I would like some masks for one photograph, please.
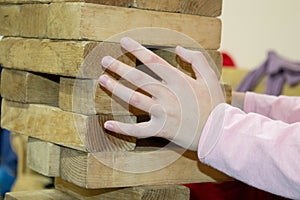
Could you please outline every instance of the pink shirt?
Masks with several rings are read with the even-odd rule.
[[[260,189],[289,198],[296,199],[300,199],[300,98],[283,96],[276,97],[251,93],[246,93],[244,105],[244,111],[227,104],[221,104],[216,107],[211,114],[205,126],[199,142],[198,156],[201,161],[237,179]]]

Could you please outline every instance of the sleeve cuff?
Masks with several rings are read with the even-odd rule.
[[[214,148],[218,142],[219,139],[222,133],[223,126],[225,115],[225,110],[230,108],[231,106],[225,103],[222,103],[217,106],[214,109],[211,113],[205,125],[200,138],[198,148],[198,155],[199,159],[203,162],[205,159],[210,153]]]

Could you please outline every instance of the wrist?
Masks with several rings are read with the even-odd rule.
[[[244,110],[244,105],[245,93],[240,92],[236,92],[234,91],[233,90],[232,95],[231,105],[238,108],[242,110]]]

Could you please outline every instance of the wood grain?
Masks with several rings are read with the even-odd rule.
[[[126,115],[134,115],[138,116],[142,115],[146,115],[146,113],[140,110],[129,105],[125,102],[100,86],[97,79],[76,79],[66,78],[62,77],[60,81],[59,106],[62,110],[90,115],[93,114],[103,114]]]
[[[2,97],[8,100],[25,103],[34,103],[45,104],[54,106],[58,106],[59,83],[59,79],[55,80],[39,75],[24,71],[13,70],[7,69],[3,69],[1,77],[1,89]]]
[[[215,17],[221,15],[222,5],[222,0],[171,0],[173,1],[165,0],[151,0],[153,1],[145,0],[0,0],[0,3],[23,3],[38,2],[42,3],[59,2],[82,2],[99,4],[115,6],[127,7],[131,7],[139,9],[146,9],[158,11],[162,11],[171,12],[200,15],[205,16]]]
[[[181,185],[165,185],[145,186],[129,187],[125,188],[103,189],[87,189],[79,187],[62,179],[58,177],[55,180],[55,188],[77,198],[77,199],[84,200],[121,200],[119,199],[126,200],[183,200],[189,200],[189,189]]]
[[[109,119],[113,119],[128,122],[135,122],[136,118],[132,116],[91,115],[90,116],[63,111],[58,108],[45,105],[35,104],[25,104],[7,101],[8,100],[3,100],[2,105],[2,110],[1,123],[2,127],[21,134],[38,138],[47,141],[91,152],[126,150],[133,150],[135,147],[135,138],[107,132],[103,127],[103,123]]]
[[[27,166],[34,171],[48,177],[55,177],[59,176],[60,160],[60,147],[54,144],[30,137],[28,138],[27,149]]]
[[[4,38],[0,43],[0,51],[4,53],[0,53],[0,62],[4,67],[37,72],[82,78],[98,78],[103,72],[100,64],[103,57],[109,55],[114,57],[130,66],[136,66],[136,61],[135,57],[128,53],[124,52],[118,43],[101,42],[101,43],[94,42],[72,41],[58,41],[45,39],[41,40],[37,39],[11,38]],[[178,58],[174,52],[174,48],[162,48],[154,50],[153,51],[174,66],[179,67],[185,65],[183,61]],[[217,71],[221,72],[222,62],[222,57],[219,51],[209,50],[207,52],[217,67]],[[191,66],[187,67],[191,72]]]
[[[230,180],[230,178],[223,174],[211,168],[200,163],[196,152],[187,152],[178,157],[178,152],[171,150],[156,151],[152,149],[150,152],[145,150],[136,150],[132,152],[103,152],[95,154],[81,152],[76,150],[65,148],[61,148],[61,165],[60,172],[61,178],[78,186],[89,189],[106,188],[123,187],[143,185],[170,184],[190,183],[201,182],[210,182]],[[165,160],[171,158],[179,158],[170,165],[164,165]],[[160,167],[162,168],[155,171],[151,170],[152,167]]]
[[[84,41],[60,41],[44,39],[41,40],[37,39],[13,38],[5,38],[0,41],[0,62],[4,67],[8,68],[52,74],[66,76],[86,78],[98,78],[103,71],[100,64],[103,57],[107,55],[110,55],[131,66],[135,66],[136,60],[132,55],[123,51],[119,44],[102,42],[101,43]]]
[[[30,37],[34,35],[39,38],[45,38],[47,35],[47,22],[49,10],[49,5],[47,4],[35,4],[33,5],[29,4],[25,4],[20,6],[20,18],[19,27],[20,31],[19,35],[25,37]],[[14,22],[17,23],[17,21]]]
[[[218,18],[179,14],[177,13],[160,12],[120,7],[102,5],[86,3],[71,3],[67,3],[35,4],[26,5],[26,10],[21,8],[25,5],[11,5],[10,9],[16,11],[9,15],[12,23],[6,23],[5,16],[0,18],[0,23],[6,24],[0,31],[0,35],[11,36],[39,37],[43,36],[54,39],[68,39],[83,40],[104,41],[109,38],[114,42],[119,42],[120,38],[126,35],[129,36],[143,44],[148,45],[177,46],[175,45],[190,46],[191,44],[189,39],[178,38],[178,33],[169,33],[163,34],[162,30],[151,31],[139,28],[150,27],[155,27],[174,30],[184,34],[193,39],[200,44],[206,49],[218,49],[220,45],[221,31],[221,22]],[[125,31],[138,28],[133,32],[122,33]],[[35,17],[21,17],[31,15],[32,13],[36,13]],[[43,12],[46,6],[48,12]],[[120,35],[112,38],[116,33]]]
[[[216,17],[221,15],[222,11],[222,0],[180,0],[180,6],[181,12],[189,14],[195,14],[207,16],[212,16]]]
[[[54,200],[52,199],[59,200],[75,200],[77,199],[65,193],[54,189],[49,189],[51,190],[46,190],[28,191],[23,191],[6,193],[5,200],[32,200],[36,199],[41,200]]]
[[[8,35],[15,36],[19,35],[20,30],[19,27],[20,11],[20,6],[12,5],[0,5],[0,25],[1,23],[0,30],[0,35],[4,36]]]

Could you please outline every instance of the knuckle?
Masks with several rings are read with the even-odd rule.
[[[119,61],[118,60],[114,60],[108,67],[109,70],[116,72],[118,70],[119,66]]]
[[[157,55],[153,53],[152,55],[152,53],[150,54],[149,55],[145,57],[145,62],[149,64],[155,64],[159,62],[159,58],[158,55]]]
[[[136,107],[137,106],[140,104],[140,95],[136,92],[134,92],[132,96],[131,96],[129,100],[129,104],[130,104]]]

